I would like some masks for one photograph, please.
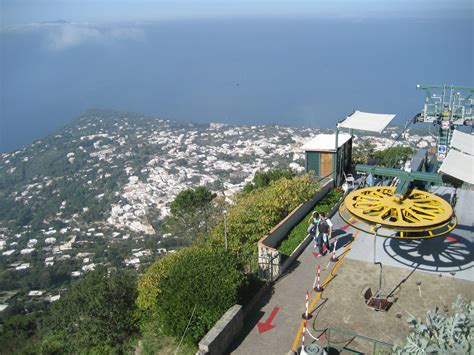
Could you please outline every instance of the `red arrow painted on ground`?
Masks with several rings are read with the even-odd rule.
[[[274,307],[270,315],[265,323],[258,322],[257,325],[259,333],[262,333],[272,329],[277,326],[271,323],[280,309],[279,307]]]

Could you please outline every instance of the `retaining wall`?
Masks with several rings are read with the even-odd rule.
[[[243,329],[243,313],[241,305],[235,305],[230,308],[199,342],[199,350],[195,355],[215,355],[224,354],[233,341]]]

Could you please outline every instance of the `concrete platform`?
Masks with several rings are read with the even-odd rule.
[[[455,212],[458,218],[458,224],[454,230],[445,236],[421,240],[407,240],[378,237],[375,246],[375,259],[384,265],[403,268],[410,270],[415,269],[434,274],[448,274],[456,278],[474,281],[473,256],[474,230],[473,226],[474,214],[474,191],[458,190],[458,201],[455,208]],[[347,258],[374,263],[374,236],[365,232],[361,232],[359,237],[353,244]],[[452,192],[452,188],[439,188],[433,192],[448,199]],[[344,223],[339,217],[335,217],[338,225]]]
[[[455,211],[459,220],[457,228],[446,236],[422,241],[401,241],[397,239],[377,238],[375,250],[375,260],[383,263],[382,293],[392,294],[393,306],[387,313],[375,312],[367,307],[363,298],[363,290],[370,286],[376,292],[379,283],[380,265],[374,265],[374,237],[349,226],[337,215],[332,218],[334,229],[332,244],[336,237],[340,259],[338,263],[330,262],[329,255],[317,259],[317,251],[311,243],[286,275],[277,281],[269,293],[261,299],[258,310],[246,322],[245,332],[235,342],[229,351],[233,354],[287,354],[300,347],[306,291],[310,292],[310,312],[312,316],[308,323],[310,333],[319,339],[319,343],[324,345],[326,330],[334,326],[393,344],[402,341],[410,331],[405,320],[410,316],[423,317],[427,310],[437,307],[447,310],[458,294],[472,300],[474,296],[474,276],[472,250],[474,239],[473,221],[474,217],[474,191],[458,191],[459,196]],[[325,284],[323,293],[311,292],[315,278],[318,263],[322,266],[321,283]],[[274,325],[263,332],[259,331],[258,323]],[[306,344],[318,342],[306,333]],[[438,190],[448,199],[451,191]],[[361,345],[364,352],[372,353]]]

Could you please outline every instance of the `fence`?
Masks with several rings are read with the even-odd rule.
[[[351,331],[330,327],[325,330],[325,335],[326,341],[325,345],[326,349],[330,349],[335,353],[373,354],[382,355],[387,354],[391,354],[392,352],[393,345],[388,343],[357,334]]]

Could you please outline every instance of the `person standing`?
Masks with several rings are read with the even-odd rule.
[[[307,230],[307,232],[311,235],[312,235],[314,242],[314,246],[316,249],[317,243],[317,237],[319,233],[318,230],[319,219],[320,221],[319,213],[315,210],[310,217],[308,221],[309,226]]]
[[[323,254],[323,245],[326,245],[327,250],[329,251],[330,250],[329,239],[331,238],[333,227],[333,225],[330,219],[325,217],[326,216],[325,212],[320,212],[319,215],[319,222],[317,226],[317,230],[318,234],[317,239],[317,243],[319,247],[319,252],[322,256]]]

